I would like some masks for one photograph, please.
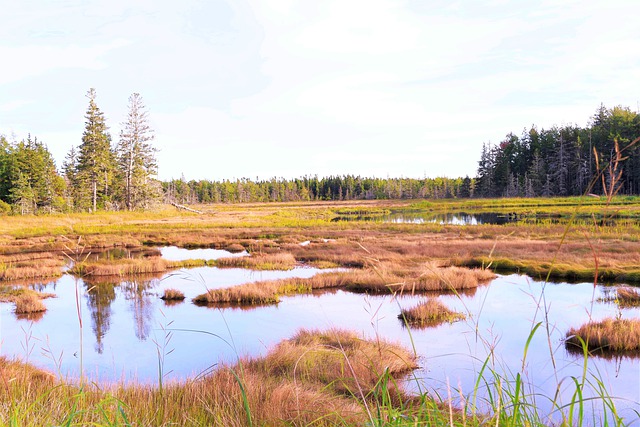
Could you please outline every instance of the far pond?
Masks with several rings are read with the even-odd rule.
[[[233,363],[240,355],[262,356],[278,342],[291,336],[301,328],[348,328],[370,338],[378,336],[416,348],[422,368],[408,384],[411,389],[435,389],[446,398],[448,386],[472,394],[478,373],[489,354],[491,368],[512,381],[519,372],[527,385],[526,392],[552,396],[559,381],[564,384],[563,403],[569,402],[572,377],[580,378],[583,370],[582,358],[565,350],[562,339],[569,328],[609,316],[640,317],[640,309],[619,309],[614,304],[599,302],[599,298],[613,291],[612,287],[589,284],[543,283],[518,275],[503,276],[469,294],[439,296],[450,308],[469,314],[468,320],[431,328],[407,330],[397,318],[400,308],[416,305],[425,296],[371,296],[338,291],[283,298],[278,305],[254,307],[201,307],[190,303],[191,299],[209,289],[230,286],[248,282],[289,277],[309,277],[317,273],[316,269],[301,267],[288,271],[257,271],[204,267],[172,272],[157,278],[133,279],[119,283],[87,283],[66,275],[56,281],[35,287],[41,291],[54,293],[57,297],[45,300],[48,310],[40,320],[17,319],[12,304],[1,304],[1,355],[20,358],[67,377],[75,378],[79,375],[81,348],[85,374],[92,382],[135,381],[150,383],[158,382],[158,352],[163,355],[165,381],[184,379],[205,373],[224,363]],[[640,411],[640,358],[607,358],[591,357],[588,364],[588,381],[602,381],[630,421],[636,417],[632,410]],[[177,288],[185,293],[186,301],[176,304],[165,304],[160,298],[165,288]],[[548,317],[548,328],[543,324],[534,335],[522,370],[524,349],[530,332],[535,325],[545,319],[545,313]],[[75,296],[77,288],[81,295],[80,306],[83,328],[79,325]],[[179,253],[175,257],[203,258],[207,254]],[[537,404],[549,410],[545,397],[537,399]],[[487,381],[493,381],[492,374],[485,373]]]

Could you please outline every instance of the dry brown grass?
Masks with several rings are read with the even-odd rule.
[[[568,350],[582,352],[582,344],[580,339],[585,342],[589,351],[596,353],[619,353],[640,355],[640,319],[619,319],[607,318],[599,322],[591,322],[584,325],[577,329],[572,328],[567,332],[565,344]]]
[[[286,284],[286,280],[276,280],[278,281],[255,282],[227,288],[215,289],[208,290],[206,293],[196,296],[193,300],[194,303],[203,305],[216,304],[260,305],[277,303],[279,300],[281,285]]]
[[[419,328],[438,325],[445,322],[454,322],[465,318],[464,314],[452,311],[436,298],[430,298],[409,309],[402,309],[398,317],[402,321],[410,326]]]
[[[20,296],[16,299],[15,306],[15,314],[27,314],[34,313],[43,312],[47,310],[46,306],[41,300],[41,298],[33,293],[27,293]]]
[[[49,293],[38,292],[32,289],[31,289],[26,285],[19,284],[15,285],[4,285],[0,286],[0,302],[11,302],[16,303],[18,300],[27,296],[42,299],[53,297],[56,295]]]
[[[48,252],[41,253],[33,252],[27,252],[0,256],[0,281],[13,281],[26,279],[47,278],[52,278],[59,277],[62,273],[62,269],[64,261],[61,255]]]
[[[181,301],[185,299],[184,293],[181,291],[176,289],[170,288],[164,290],[163,296],[160,298],[166,301]]]
[[[470,269],[458,267],[439,267],[433,263],[428,263],[421,269],[403,269],[397,266],[395,271],[379,268],[374,269],[326,272],[317,274],[310,278],[295,278],[249,283],[227,288],[212,289],[194,298],[194,303],[203,305],[218,304],[271,304],[279,302],[281,296],[312,292],[316,290],[339,288],[354,292],[381,293],[391,293],[460,292],[470,289],[475,289],[478,285],[494,278],[495,274],[488,270]]]
[[[394,263],[381,263],[374,268],[353,272],[346,287],[349,290],[356,292],[381,293],[397,292],[402,293],[411,293],[431,291],[454,291],[475,288],[481,284],[489,281],[496,277],[494,273],[488,270],[480,269],[471,269],[452,266],[444,267],[436,262],[428,262],[417,265],[405,265]]]
[[[384,341],[367,341],[353,332],[342,330],[330,330],[325,332],[302,330],[290,340],[283,341],[264,358],[249,362],[247,366],[251,369],[256,369],[268,372],[270,376],[280,377],[286,380],[316,385],[322,389],[328,389],[339,394],[361,398],[370,396],[386,369],[395,378],[416,368],[415,357],[403,347]]]
[[[114,261],[80,262],[76,264],[69,272],[79,276],[122,276],[129,275],[148,274],[164,272],[174,265],[170,262],[166,260],[156,257],[141,259],[122,259]]]
[[[121,420],[119,407],[125,413],[130,425],[171,425],[192,426],[209,425],[244,426],[249,424],[243,402],[245,398],[254,425],[285,426],[308,426],[363,425],[369,421],[366,406],[375,414],[377,403],[372,395],[382,377],[388,374],[392,384],[416,367],[413,355],[400,346],[383,341],[366,340],[351,332],[331,330],[326,332],[312,331],[301,331],[292,339],[281,342],[264,357],[243,360],[234,366],[222,367],[204,378],[181,383],[169,383],[162,390],[150,385],[116,386],[85,384],[81,392],[77,386],[61,383],[49,374],[26,365],[0,358],[0,374],[7,393],[7,407],[18,425],[57,425],[73,413],[73,425],[104,425],[106,416],[115,421]],[[405,399],[402,390],[394,389],[394,400]],[[38,402],[37,410],[33,410],[33,402]]]
[[[640,293],[637,289],[629,287],[619,287],[616,291],[617,296],[616,299],[618,303],[621,307],[635,307],[640,306]]]
[[[280,253],[271,253],[253,254],[247,257],[233,257],[221,258],[217,260],[216,265],[221,268],[228,268],[232,267],[239,268],[245,268],[257,270],[289,270],[294,268],[296,264],[296,259],[292,254],[285,252]]]

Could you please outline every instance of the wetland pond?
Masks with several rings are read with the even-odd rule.
[[[628,217],[611,217],[595,219],[589,216],[578,216],[574,218],[565,216],[544,214],[536,215],[521,215],[511,212],[478,212],[472,213],[462,212],[454,212],[438,213],[423,211],[404,210],[381,214],[365,214],[340,215],[333,218],[333,222],[345,221],[376,222],[403,224],[432,224],[465,226],[488,225],[500,225],[521,223],[526,224],[556,224],[565,225],[569,223],[578,226],[616,226],[629,225],[637,226],[639,222],[638,218]]]
[[[300,266],[288,271],[255,271],[233,268],[200,267],[175,271],[157,277],[133,278],[117,283],[86,283],[69,275],[33,287],[39,291],[53,293],[57,297],[44,300],[48,310],[38,319],[18,318],[13,312],[13,304],[0,303],[1,335],[1,355],[26,361],[70,379],[78,378],[81,357],[86,378],[96,382],[158,382],[160,353],[164,381],[182,380],[204,374],[222,364],[232,364],[241,356],[262,356],[278,342],[292,336],[301,328],[317,329],[342,328],[353,330],[369,338],[382,337],[416,349],[420,367],[407,382],[408,388],[435,391],[446,398],[448,386],[470,397],[484,362],[488,359],[489,367],[483,375],[488,384],[495,381],[494,372],[511,382],[520,373],[526,392],[540,396],[535,402],[545,413],[551,410],[549,400],[561,382],[561,403],[568,403],[574,390],[572,378],[581,379],[584,365],[582,356],[567,352],[562,339],[569,328],[606,317],[640,318],[640,308],[621,308],[599,300],[614,291],[614,287],[591,284],[542,283],[520,275],[501,276],[474,291],[460,295],[438,295],[439,299],[452,309],[467,314],[467,320],[424,329],[407,329],[397,317],[401,308],[409,308],[424,300],[425,295],[403,296],[357,294],[336,290],[308,295],[284,297],[276,306],[208,307],[191,304],[191,299],[207,290],[250,282],[290,277],[309,277],[321,270]],[[640,358],[621,357],[615,358],[589,357],[586,382],[601,382],[615,400],[619,410],[632,421],[640,410]],[[159,298],[168,287],[184,291],[186,301],[168,305]],[[207,258],[208,253],[163,248],[163,255],[169,257]],[[535,331],[524,362],[525,347],[530,332],[546,315],[549,320]],[[595,394],[585,385],[585,398]],[[483,380],[479,388],[479,399],[483,398]],[[76,290],[80,296],[79,311],[76,302]]]

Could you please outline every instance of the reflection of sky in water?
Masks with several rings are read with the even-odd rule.
[[[168,379],[186,378],[224,362],[233,362],[238,355],[261,355],[278,342],[293,335],[300,328],[349,328],[369,337],[381,336],[416,348],[423,368],[415,374],[446,397],[446,384],[472,393],[479,369],[492,348],[497,372],[512,372],[510,379],[520,372],[526,339],[533,326],[544,319],[544,312],[536,309],[543,285],[522,276],[504,276],[468,296],[447,295],[439,297],[450,307],[473,314],[470,320],[423,330],[413,329],[410,335],[397,318],[399,308],[415,305],[421,297],[369,296],[338,291],[312,296],[286,297],[278,305],[250,308],[208,308],[194,306],[189,300],[209,288],[229,286],[247,282],[295,276],[310,277],[318,270],[301,268],[286,272],[204,268],[174,271],[160,279],[124,282],[118,285],[93,285],[88,291],[79,279],[84,330],[84,364],[87,375],[93,380],[136,379],[146,382],[157,381],[158,350],[166,354],[164,367]],[[75,303],[75,280],[66,276],[46,286],[46,291],[55,292],[59,298],[45,300],[49,309],[42,320],[33,323],[15,318],[12,304],[0,304],[2,320],[2,354],[28,359],[39,366],[73,376],[79,367],[79,329]],[[552,397],[558,380],[569,386],[572,376],[581,377],[581,357],[567,354],[561,340],[567,330],[588,321],[594,289],[592,284],[561,284],[544,286],[549,316],[549,340],[544,327],[539,328],[531,343],[523,374],[527,384],[536,384],[536,390],[526,389]],[[597,375],[615,396],[640,402],[640,359],[606,360],[592,357],[589,361],[589,373]],[[165,288],[180,288],[188,299],[183,303],[167,306],[159,299]],[[591,317],[598,319],[619,314],[616,306],[595,301]],[[623,309],[622,317],[639,317],[640,309]],[[608,288],[595,288],[595,299],[601,297]],[[552,352],[557,367],[555,374],[550,356]],[[549,405],[544,399],[538,399],[537,405]],[[168,334],[171,339],[162,349]]]
[[[180,261],[192,259],[196,259],[213,260],[225,257],[241,257],[249,254],[245,251],[234,253],[224,250],[207,248],[201,249],[186,249],[173,246],[159,248],[163,258],[172,261]]]

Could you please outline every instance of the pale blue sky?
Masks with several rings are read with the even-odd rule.
[[[200,179],[294,177],[309,175],[354,174],[383,177],[474,176],[483,141],[497,143],[510,131],[518,133],[533,124],[543,127],[566,123],[586,125],[600,103],[637,108],[640,97],[640,32],[637,25],[640,1],[582,1],[290,0],[251,1],[231,0],[0,0],[0,133],[22,139],[29,131],[47,144],[60,166],[70,146],[80,144],[89,87],[96,87],[98,105],[105,114],[115,143],[131,92],[139,92],[145,100],[156,135],[160,178]]]

